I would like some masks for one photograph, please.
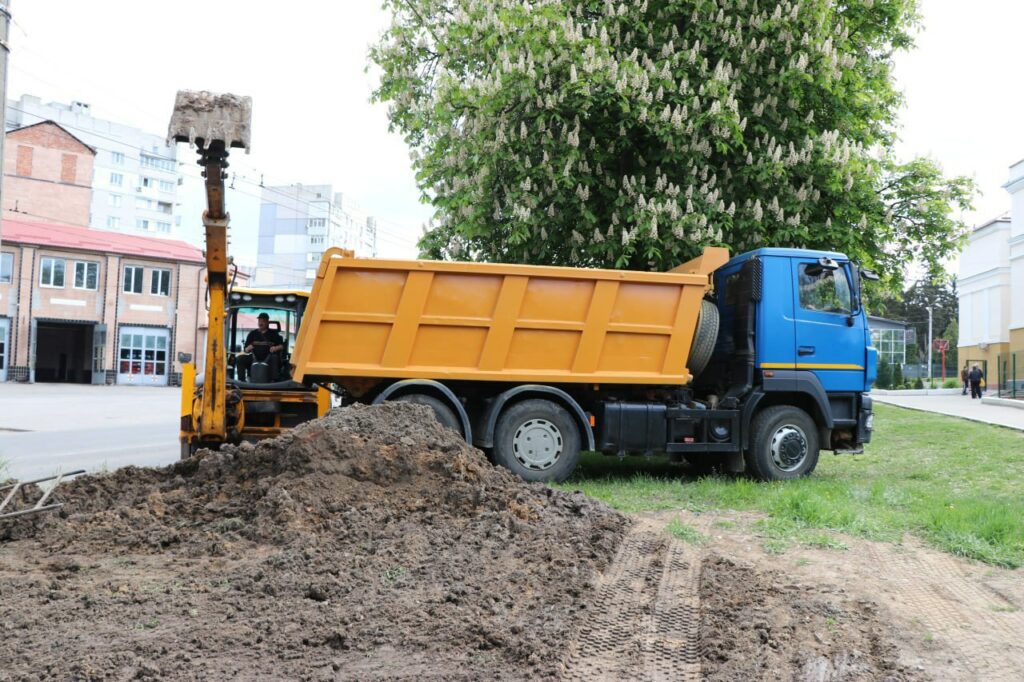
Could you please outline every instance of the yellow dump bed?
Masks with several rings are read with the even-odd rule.
[[[686,367],[709,274],[729,259],[726,249],[707,248],[702,256],[667,273],[496,264],[360,259],[334,248],[324,254],[293,353],[296,379],[312,378],[343,381],[348,378],[419,378],[530,383],[607,383],[684,384],[692,379]]]

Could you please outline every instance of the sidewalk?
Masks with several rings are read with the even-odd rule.
[[[1020,430],[1024,430],[1024,410],[1008,406],[985,404],[978,400],[972,400],[969,395],[935,395],[901,396],[872,394],[874,401],[912,409],[942,414]]]

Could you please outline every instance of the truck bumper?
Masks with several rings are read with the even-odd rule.
[[[863,394],[861,398],[861,403],[858,415],[856,434],[856,439],[858,444],[866,443],[870,442],[873,429],[873,400],[869,395]]]

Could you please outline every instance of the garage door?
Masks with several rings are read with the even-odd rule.
[[[169,330],[138,327],[121,327],[119,339],[117,384],[153,385],[164,386],[168,384],[168,364]]]

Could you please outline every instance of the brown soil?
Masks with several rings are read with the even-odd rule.
[[[424,406],[395,403],[339,410],[274,441],[212,452],[165,469],[131,469],[79,479],[62,488],[64,513],[0,525],[0,679],[402,679],[731,680],[859,680],[1014,679],[1016,617],[1008,606],[1022,598],[1020,582],[999,573],[977,594],[964,586],[965,570],[920,553],[887,554],[892,546],[861,543],[855,551],[801,550],[798,557],[772,555],[759,546],[754,520],[742,515],[649,514],[630,520],[578,494],[521,482],[438,425]],[[706,544],[687,545],[664,532],[675,517],[706,534]],[[1002,595],[1008,607],[971,620],[969,605],[988,593]],[[968,623],[967,631],[942,631],[947,622]],[[941,585],[952,591],[952,601],[942,601]]]
[[[396,403],[378,407],[342,409],[273,441],[223,450],[163,469],[124,469],[110,475],[82,477],[61,489],[66,519],[55,515],[1,526],[7,542],[0,542],[0,678],[21,679],[394,679],[518,679],[555,677],[565,641],[586,616],[594,580],[613,555],[628,521],[598,502],[519,481],[436,423],[425,406]]]

